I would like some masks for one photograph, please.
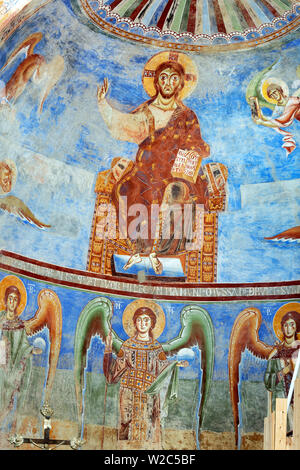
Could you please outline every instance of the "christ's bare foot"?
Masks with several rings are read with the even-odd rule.
[[[129,269],[132,266],[137,263],[140,263],[142,260],[139,253],[136,254],[130,257],[128,261],[123,268],[125,270]]]
[[[150,261],[154,271],[155,271],[155,273],[159,275],[162,273],[163,269],[162,263],[160,261],[157,257],[156,253],[151,253],[149,256]]]

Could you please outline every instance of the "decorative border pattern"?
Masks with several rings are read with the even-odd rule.
[[[28,258],[18,254],[0,250],[0,270],[22,276],[39,281],[77,289],[84,290],[110,295],[126,297],[174,301],[201,301],[205,302],[214,301],[258,300],[271,299],[300,299],[300,281],[292,281],[265,283],[221,284],[217,283],[207,284],[203,283],[199,284],[185,283],[180,286],[169,283],[153,282],[141,283],[135,280],[122,280],[118,277],[99,275],[90,272],[70,269]]]
[[[140,23],[136,23],[130,19],[121,17],[117,14],[111,12],[108,6],[105,6],[101,0],[79,0],[82,9],[89,19],[101,29],[108,33],[140,43],[148,44],[160,47],[189,51],[218,50],[232,50],[244,48],[253,47],[278,38],[285,35],[299,27],[300,23],[300,2],[297,2],[290,11],[286,12],[282,17],[273,19],[272,22],[263,24],[258,28],[250,28],[241,33],[239,32],[233,32],[229,34],[219,33],[210,35],[204,34],[194,35],[188,32],[178,33],[171,31],[162,31],[156,27],[147,27]]]
[[[41,9],[53,0],[31,0],[25,7],[18,11],[13,14],[4,21],[2,23],[0,20],[0,45],[4,44],[13,33],[24,23],[34,15]]]

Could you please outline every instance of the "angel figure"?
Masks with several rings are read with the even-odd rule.
[[[287,84],[282,80],[278,78],[268,76],[266,79],[266,74],[268,74],[275,64],[273,64],[255,75],[247,87],[246,96],[247,101],[251,108],[252,112],[252,118],[255,123],[259,125],[263,125],[267,127],[273,128],[279,133],[283,135],[283,147],[288,155],[296,149],[296,143],[291,133],[285,129],[293,124],[294,120],[300,120],[300,89],[296,90],[291,97]],[[278,106],[283,109],[279,117],[267,117],[261,112],[263,107],[269,108],[274,112]],[[297,75],[300,75],[299,67],[297,69]]]
[[[41,349],[34,347],[27,338],[36,334],[46,327],[49,329],[50,348],[48,372],[45,386],[44,403],[49,402],[59,355],[60,348],[62,327],[61,304],[56,294],[48,289],[42,289],[38,296],[38,309],[34,316],[27,320],[22,320],[20,316],[24,310],[27,300],[27,294],[24,284],[18,277],[10,275],[1,280],[0,287],[0,404],[0,425],[4,425],[6,420],[9,416],[13,419],[11,431],[14,435],[17,431],[18,418],[25,400],[31,376],[32,360],[32,355],[42,353]]]
[[[123,312],[123,327],[129,338],[123,342],[111,327],[112,305],[107,298],[95,298],[85,307],[79,318],[75,335],[75,385],[77,400],[80,439],[83,432],[83,406],[84,370],[87,360],[87,352],[93,335],[99,335],[105,344],[103,370],[106,380],[106,390],[108,384],[119,382],[119,408],[118,449],[162,449],[161,424],[162,405],[160,401],[160,392],[167,384],[167,390],[162,409],[167,412],[169,403],[177,398],[178,368],[189,365],[184,361],[169,361],[170,357],[178,353],[180,349],[197,345],[201,351],[202,369],[201,401],[199,411],[199,428],[202,428],[204,410],[210,390],[214,363],[214,334],[211,319],[205,310],[197,306],[188,306],[181,311],[181,331],[177,337],[165,343],[159,343],[157,339],[165,328],[165,318],[163,310],[156,302],[142,299],[131,302]],[[105,404],[104,402],[103,418],[103,427],[105,422]]]
[[[231,334],[230,341],[228,359],[230,394],[233,414],[235,433],[235,441],[237,447],[239,440],[239,394],[238,390],[239,382],[239,367],[241,360],[243,351],[247,349],[255,356],[268,361],[264,379],[265,386],[272,394],[272,408],[275,409],[275,402],[277,397],[285,398],[288,394],[292,375],[300,346],[300,342],[297,333],[300,332],[299,328],[300,324],[300,303],[296,302],[290,302],[280,307],[274,316],[273,321],[273,327],[275,335],[278,339],[275,345],[269,345],[259,339],[259,331],[262,321],[262,316],[260,310],[256,308],[246,308],[239,314],[234,323]]]
[[[19,198],[13,195],[8,194],[13,188],[15,184],[17,175],[17,169],[14,161],[10,159],[6,159],[1,161],[0,162],[0,209],[14,216],[23,221],[29,222],[31,224],[40,229],[50,228],[51,226],[46,224],[42,222],[36,217],[25,203]]]
[[[2,100],[10,104],[15,102],[25,89],[30,79],[41,88],[41,96],[38,111],[42,112],[44,103],[51,90],[56,84],[62,75],[64,68],[64,60],[62,56],[56,55],[48,64],[42,55],[34,53],[34,48],[42,39],[43,34],[39,32],[31,35],[24,40],[11,54],[4,65],[0,70],[0,74],[20,55],[25,55],[25,57],[10,78],[6,84],[4,94]]]

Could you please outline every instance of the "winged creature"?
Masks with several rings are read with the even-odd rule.
[[[263,125],[274,129],[283,136],[283,142],[282,146],[288,155],[295,150],[296,146],[295,140],[290,132],[286,130],[295,120],[300,120],[300,89],[296,90],[291,96],[287,84],[279,78],[269,76],[270,71],[272,70],[277,61],[256,74],[252,79],[249,84],[246,91],[246,99],[251,108],[253,121],[259,125]],[[267,117],[262,113],[262,108],[268,108],[274,111],[278,105],[283,108],[282,114],[277,117]],[[297,66],[297,76],[300,77],[300,70]]]
[[[102,297],[98,297],[89,302],[80,314],[76,328],[74,348],[74,358],[75,364],[74,368],[79,428],[78,429],[79,438],[82,435],[84,423],[83,410],[83,391],[85,386],[84,379],[85,368],[87,364],[88,349],[94,336],[99,336],[104,343],[110,333],[112,336],[112,349],[115,354],[120,354],[121,347],[124,343],[112,328],[111,323],[113,312],[113,304],[106,298]],[[201,430],[203,423],[204,413],[211,387],[214,362],[214,332],[212,323],[210,317],[204,309],[196,305],[184,307],[181,313],[181,329],[178,336],[169,341],[160,344],[166,357],[170,357],[176,355],[180,349],[194,346],[198,346],[201,352],[201,366],[202,370],[201,399],[199,410],[199,430]]]
[[[32,318],[24,321],[26,333],[30,337],[40,332],[45,328],[47,328],[49,332],[49,339],[50,345],[48,371],[45,386],[44,403],[49,402],[54,381],[59,355],[60,351],[62,332],[62,307],[59,298],[55,292],[49,289],[42,289],[38,295],[38,309]]]
[[[56,293],[49,289],[42,289],[38,295],[38,309],[31,318],[24,320],[20,318],[25,307],[27,299],[27,293],[24,285],[18,277],[9,275],[0,282],[1,300],[1,305],[4,309],[0,313],[1,340],[6,344],[5,348],[8,352],[0,370],[1,392],[1,403],[2,407],[0,415],[1,422],[13,409],[16,396],[18,409],[19,411],[25,398],[30,379],[31,361],[32,354],[38,354],[38,350],[29,343],[28,338],[41,332],[44,328],[48,328],[50,346],[49,351],[47,373],[44,392],[44,403],[49,403],[59,356],[62,332],[62,309],[60,301]]]
[[[288,395],[291,380],[294,368],[294,361],[298,354],[300,343],[299,339],[300,327],[300,302],[289,302],[280,306],[273,318],[273,325],[274,335],[278,338],[273,345],[268,344],[262,341],[259,337],[259,332],[262,322],[262,315],[259,309],[250,307],[242,310],[235,320],[231,333],[229,348],[228,361],[230,395],[233,414],[233,418],[235,433],[235,442],[237,447],[239,442],[239,426],[240,422],[239,411],[239,367],[241,362],[242,354],[246,349],[255,356],[263,360],[268,360],[267,366],[264,378],[265,386],[272,394],[272,408],[274,407],[277,396],[283,397]]]
[[[0,209],[20,219],[21,220],[26,221],[40,229],[46,229],[52,226],[45,224],[38,219],[36,217],[25,203],[20,199],[12,195],[8,195],[10,196],[0,197]]]
[[[29,208],[22,200],[15,196],[7,194],[12,190],[14,185],[16,178],[17,171],[15,163],[11,160],[7,159],[0,162],[0,209],[22,220],[30,223],[38,228],[42,229],[49,228],[50,225],[45,224],[38,219],[32,212]]]
[[[295,241],[299,243],[300,239],[300,226],[296,226],[291,228],[290,228],[278,234],[271,237],[265,237],[266,240],[270,240],[286,242],[293,242]]]
[[[0,71],[1,74],[15,59],[21,55],[25,57],[5,85],[4,99],[10,103],[14,103],[23,92],[30,79],[40,87],[41,91],[38,113],[42,112],[44,103],[51,90],[56,84],[62,75],[64,68],[64,60],[62,56],[58,55],[53,58],[48,64],[45,57],[40,54],[36,54],[34,51],[35,46],[40,42],[43,36],[40,32],[32,34],[23,41],[11,54]]]
[[[266,344],[260,340],[258,335],[262,320],[262,316],[260,310],[256,308],[246,308],[238,315],[234,323],[231,333],[229,348],[228,361],[230,395],[232,408],[235,434],[235,442],[237,447],[239,439],[239,410],[238,406],[239,402],[239,394],[238,390],[239,380],[239,366],[241,361],[242,353],[247,349],[256,356],[267,360],[274,347]]]

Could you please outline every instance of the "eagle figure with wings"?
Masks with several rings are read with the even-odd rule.
[[[286,82],[276,77],[270,76],[270,74],[277,61],[256,74],[252,79],[249,84],[246,91],[246,100],[251,108],[252,118],[256,124],[266,126],[274,129],[283,136],[283,142],[282,146],[286,151],[287,156],[296,149],[296,144],[293,135],[285,129],[293,124],[294,120],[300,121],[300,87],[291,96],[288,86]],[[274,112],[279,106],[280,111],[280,116],[276,117],[268,117],[263,114],[262,108],[269,108]],[[300,77],[300,67],[298,66],[296,72],[299,79]]]
[[[259,333],[262,322],[262,316],[261,312],[258,308],[250,307],[246,308],[240,312],[235,321],[231,332],[228,359],[229,382],[231,403],[232,409],[235,434],[235,441],[236,447],[238,447],[240,438],[239,428],[240,422],[239,399],[240,366],[242,359],[242,354],[246,349],[256,357],[268,361],[264,379],[266,389],[270,391],[272,395],[272,408],[274,409],[276,397],[284,398],[287,397],[292,376],[300,345],[300,303],[296,302],[289,302],[281,306],[274,315],[273,322],[273,328],[277,341],[272,345],[266,343],[260,339]]]
[[[46,327],[49,332],[49,343],[50,343],[47,372],[43,399],[45,404],[49,403],[60,351],[62,331],[62,309],[60,301],[56,293],[49,289],[42,289],[38,295],[38,309],[32,317],[24,321],[20,317],[24,310],[27,302],[27,292],[23,283],[17,276],[9,275],[1,279],[0,286],[0,400],[1,405],[0,414],[0,425],[4,424],[9,416],[13,415],[12,431],[16,432],[18,416],[22,409],[30,381],[32,366],[32,354],[41,354],[44,350],[35,346],[36,340],[32,345],[27,338],[40,332]]]
[[[272,240],[278,242],[295,242],[299,243],[300,241],[300,226],[294,226],[280,233],[270,237],[263,237],[267,240]]]
[[[14,161],[10,159],[7,159],[0,161],[0,209],[6,213],[7,213],[26,223],[28,223],[39,229],[44,230],[52,226],[42,222],[38,219],[24,202],[19,198],[13,195],[8,194],[13,188],[16,181],[17,175],[17,170],[16,165]]]
[[[42,112],[44,103],[47,97],[62,75],[64,68],[64,60],[62,56],[58,55],[52,58],[50,62],[46,61],[45,57],[40,54],[35,53],[34,49],[43,37],[42,33],[38,32],[30,35],[20,44],[15,49],[10,55],[0,71],[1,75],[6,68],[10,67],[15,60],[21,56],[22,60],[7,82],[0,96],[2,105],[10,105],[14,103],[24,91],[30,79],[40,88],[41,92],[40,100],[38,110],[40,114]]]
[[[177,355],[183,349],[197,346],[201,352],[201,364],[202,372],[201,395],[199,410],[199,432],[202,428],[205,409],[211,387],[214,364],[214,331],[212,322],[207,312],[198,305],[185,306],[181,312],[181,329],[177,337],[160,344],[157,339],[165,328],[165,316],[162,307],[153,301],[141,299],[132,301],[125,309],[122,317],[123,327],[129,338],[123,341],[112,328],[113,303],[108,299],[100,296],[89,302],[81,313],[76,327],[74,351],[75,363],[74,369],[78,416],[78,438],[82,437],[84,432],[83,399],[83,391],[85,387],[85,369],[87,365],[87,354],[93,337],[98,335],[105,344],[103,370],[106,380],[104,406],[100,412],[103,417],[103,437],[104,435],[105,411],[107,384],[120,383],[119,394],[119,415],[118,448],[161,449],[161,432],[160,421],[162,410],[160,403],[160,393],[165,385],[166,392],[163,409],[167,413],[169,403],[177,398],[178,374],[178,367],[187,367],[187,361],[170,361],[169,357]]]

